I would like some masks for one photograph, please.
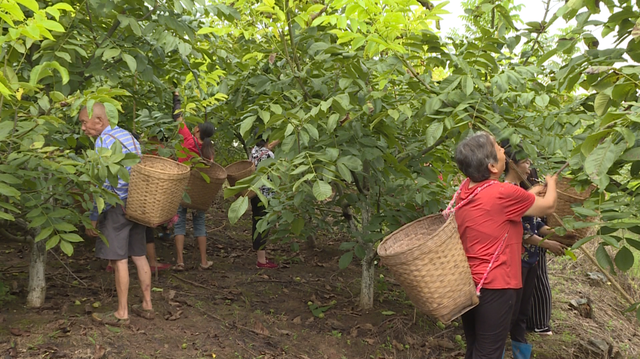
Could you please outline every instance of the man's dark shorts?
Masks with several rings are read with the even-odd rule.
[[[96,257],[109,260],[119,260],[126,259],[131,256],[146,256],[146,227],[140,224],[130,221],[126,217],[122,206],[119,204],[104,211],[98,218],[98,229],[106,238],[109,244],[108,247],[99,237],[96,241],[96,246],[95,253]]]

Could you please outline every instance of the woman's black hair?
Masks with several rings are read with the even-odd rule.
[[[261,132],[256,128],[253,132],[254,137],[256,141],[256,146],[259,147],[263,147],[267,144],[268,140],[263,138],[263,133]]]
[[[505,167],[505,174],[508,174],[510,169],[509,162],[512,161],[515,165],[522,161],[528,159],[527,155],[522,148],[518,145],[511,145],[509,138],[505,140],[501,141],[501,146],[505,151],[506,162]]]
[[[529,175],[527,177],[526,181],[521,181],[520,186],[524,189],[528,190],[530,187],[527,183],[527,182],[532,186],[534,186],[540,183],[539,174],[538,176],[537,169],[532,167],[531,166]]]
[[[211,139],[215,131],[215,128],[212,123],[209,122],[199,123],[198,126],[200,139],[202,143],[201,150],[201,156],[206,159],[213,161],[215,155],[215,151],[213,143]]]

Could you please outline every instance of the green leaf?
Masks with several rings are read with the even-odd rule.
[[[634,264],[634,256],[628,247],[624,246],[618,251],[615,257],[614,261],[617,268],[625,272],[632,268]]]
[[[105,50],[102,55],[102,60],[105,61],[113,58],[121,54],[121,50],[116,48],[111,48],[106,50]]]
[[[73,225],[69,223],[63,222],[59,222],[61,223],[55,223],[54,226],[57,230],[65,232],[70,232],[77,231],[77,228]]]
[[[247,196],[242,196],[233,202],[230,207],[228,212],[229,220],[232,225],[236,223],[239,219],[245,213],[248,208],[249,201]]]
[[[390,316],[396,314],[394,311],[390,311],[391,310],[387,311],[382,311],[381,314],[386,316]]]
[[[312,190],[313,194],[316,198],[317,200],[322,201],[328,198],[332,195],[332,189],[331,185],[322,180],[318,180],[318,181],[314,183]]]
[[[613,263],[609,255],[606,250],[602,244],[600,244],[596,251],[596,258],[599,265],[604,269],[614,268],[613,267]]]
[[[9,185],[2,183],[0,183],[0,195],[3,195],[11,197],[19,198],[21,193],[17,190],[14,188],[9,186]]]
[[[127,63],[127,64],[129,68],[132,73],[135,73],[137,68],[137,63],[134,57],[128,54],[124,53],[122,55],[123,60]]]
[[[426,131],[426,141],[427,146],[432,146],[442,135],[444,127],[443,122],[437,121],[436,121],[429,126]]]
[[[312,125],[308,123],[304,125],[305,130],[306,129],[310,136],[316,140],[320,139],[319,138],[319,134],[317,129]]]
[[[43,20],[39,22],[38,21],[38,25],[43,25],[46,29],[59,32],[65,32],[64,28],[61,24],[56,21],[52,20]]]
[[[357,157],[350,155],[339,158],[337,162],[338,165],[342,164],[343,165],[349,169],[356,172],[361,171],[363,167],[363,164],[361,160]]]
[[[49,250],[53,248],[58,244],[60,240],[60,236],[59,235],[55,235],[49,239],[46,243],[46,250]]]
[[[15,221],[15,217],[11,214],[7,213],[3,211],[0,211],[0,219],[12,221]]]
[[[73,253],[74,252],[73,247],[69,242],[63,240],[58,244],[60,244],[60,248],[63,252],[69,256],[71,256]]]
[[[59,235],[63,238],[61,239],[63,239],[68,242],[82,242],[84,241],[82,237],[75,233],[63,233]]]
[[[296,235],[300,235],[301,232],[304,227],[304,220],[302,217],[298,217],[292,222],[291,227],[291,231]]]
[[[95,196],[95,201],[98,211],[98,213],[102,213],[105,207],[105,203],[103,198],[98,196]]]
[[[606,113],[610,105],[610,102],[611,98],[606,94],[602,92],[601,92],[599,93],[598,93],[594,101],[594,111],[595,111],[597,115],[602,116]]]
[[[34,238],[35,242],[38,242],[50,236],[54,229],[54,227],[50,226],[52,227],[47,227],[43,229],[41,229],[37,236]]]
[[[340,269],[344,269],[352,262],[354,253],[351,251],[345,253],[340,257],[339,262],[339,267]]]
[[[432,97],[427,100],[425,107],[425,110],[427,115],[433,115],[442,105],[442,101],[437,97]]]
[[[331,133],[332,132],[333,132],[337,125],[339,117],[339,114],[335,113],[333,113],[329,118],[327,122],[327,132]]]
[[[41,215],[41,216],[36,217],[29,223],[28,228],[35,228],[40,226],[47,221],[47,217],[45,215]]]
[[[32,11],[35,12],[39,10],[39,6],[36,0],[16,0],[16,2],[26,7]]]
[[[623,154],[621,155],[620,159],[622,160],[634,162],[635,161],[640,161],[640,147],[636,147],[627,151]]]
[[[461,83],[462,89],[468,97],[471,93],[472,93],[474,88],[474,84],[473,80],[469,75],[462,77]]]
[[[597,184],[601,188],[605,188],[609,182],[609,178],[607,174],[608,170],[619,157],[626,147],[626,143],[613,144],[613,140],[611,136],[602,143],[597,146],[588,156],[584,164],[584,169],[592,181]]]
[[[10,184],[20,184],[23,182],[11,174],[0,174],[0,181],[3,182]]]
[[[119,116],[117,108],[112,104],[105,101],[104,105],[109,122],[112,128],[117,126],[117,125],[119,121]]]
[[[349,250],[354,247],[356,246],[357,242],[342,242],[339,248],[341,250]]]

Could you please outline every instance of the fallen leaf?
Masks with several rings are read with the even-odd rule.
[[[175,296],[176,295],[176,291],[174,290],[169,290],[167,291],[163,291],[162,293],[163,297],[164,297],[168,300],[172,300]]]
[[[397,350],[400,351],[404,351],[405,349],[404,345],[403,345],[395,340],[393,340],[392,343],[393,347]]]
[[[373,330],[375,329],[372,324],[368,323],[364,323],[366,324],[361,325],[361,328],[367,330]]]
[[[258,321],[256,321],[254,325],[254,326],[253,330],[257,333],[269,336],[269,331]]]
[[[305,323],[305,324],[309,324],[313,322],[314,321],[314,317],[312,317],[308,319]]]
[[[101,306],[101,302],[97,301],[96,303],[95,301],[92,305],[93,308],[99,308]]]
[[[106,324],[107,329],[112,332],[117,334],[118,333],[119,333],[123,330],[117,327],[114,327],[107,325]]]
[[[301,316],[298,316],[291,321],[295,324],[301,324],[302,320],[301,322]]]
[[[170,315],[166,315],[165,318],[166,320],[170,321],[174,321],[180,318],[183,312],[182,310],[178,310],[177,312]]]
[[[350,331],[350,337],[355,338],[358,336],[358,332],[357,327],[353,327]]]
[[[363,341],[370,345],[375,345],[375,340],[370,338],[366,338],[364,339],[363,340]]]
[[[94,355],[93,359],[99,359],[103,358],[106,352],[106,348],[98,344],[95,345]]]
[[[10,328],[9,330],[12,335],[17,336],[28,336],[31,334],[27,331],[22,331],[21,329],[17,328]]]
[[[327,284],[325,284],[325,289],[328,290],[332,290],[331,286]]]
[[[283,288],[282,291],[284,293],[289,293],[289,291],[285,288]]]
[[[281,330],[276,328],[276,331],[280,334],[291,336],[295,334],[294,333],[290,331],[286,330]]]

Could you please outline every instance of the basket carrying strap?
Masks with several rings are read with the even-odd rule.
[[[135,152],[130,149],[119,139],[110,133],[105,134],[110,137],[119,142],[120,142],[120,144],[130,152],[136,153],[137,154],[140,152],[137,147],[135,139],[131,133],[130,135],[133,141],[132,142],[134,146]]]
[[[132,142],[134,146],[135,152],[131,151],[122,141],[110,133],[107,133],[106,135],[113,138],[115,140],[119,142],[120,142],[120,144],[130,152],[132,152],[138,154],[139,152],[135,139],[132,134],[130,134],[133,141]],[[123,210],[123,211],[126,215],[126,208],[125,206],[121,206]]]
[[[443,213],[444,217],[448,219],[451,214],[455,212],[455,210],[467,204],[472,199],[481,191],[486,188],[498,182],[499,181],[491,181],[479,187],[468,197],[460,203],[454,208],[455,202],[459,195],[462,189],[471,181],[467,178],[461,185],[454,195],[447,208]],[[476,287],[476,295],[480,297],[480,292],[488,276],[488,275],[500,253],[503,251],[506,240],[508,236],[509,232],[507,232],[503,238],[501,242],[493,256],[480,282]]]

